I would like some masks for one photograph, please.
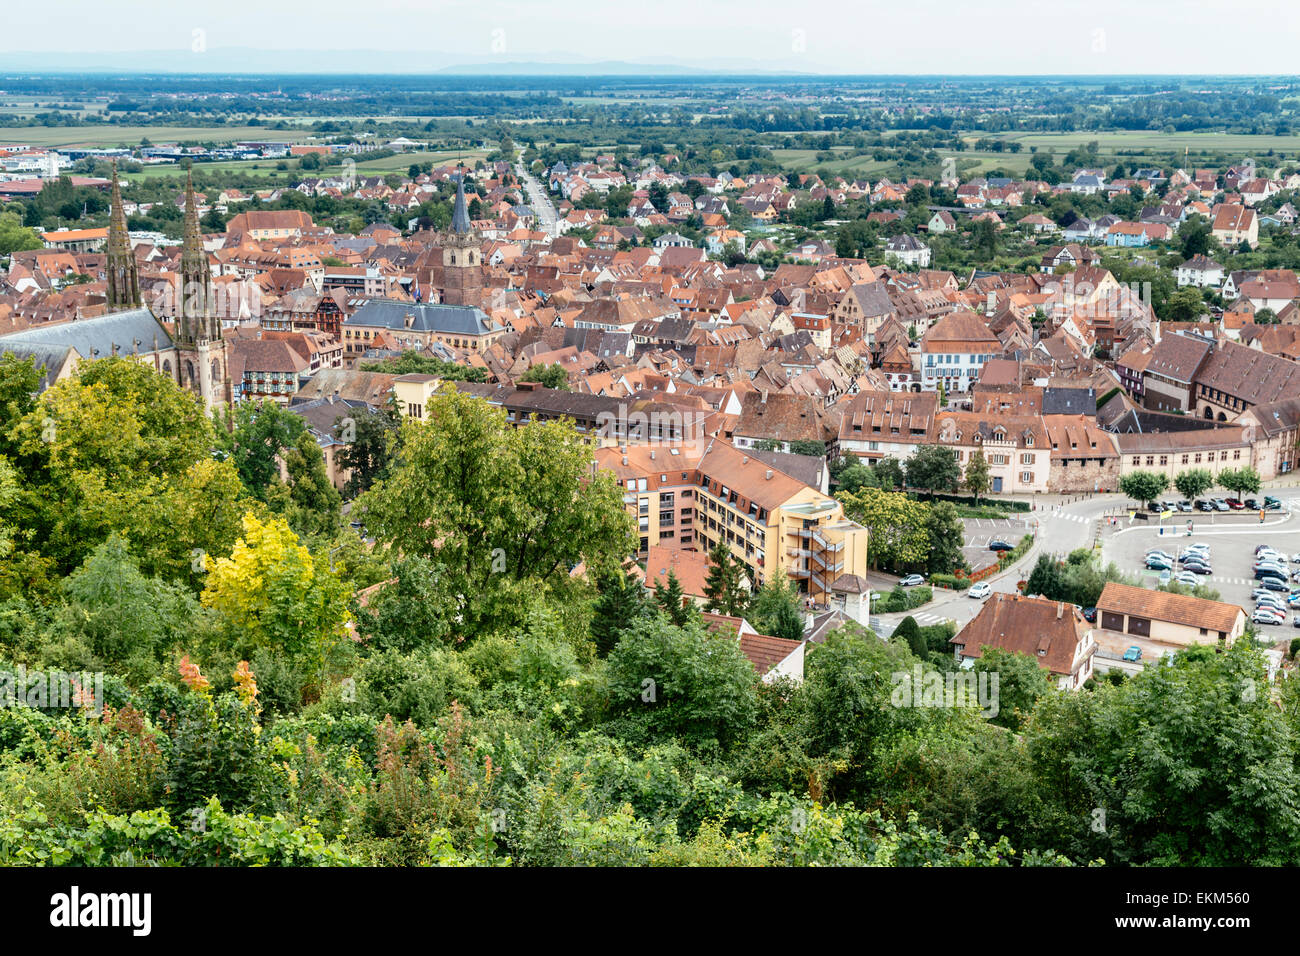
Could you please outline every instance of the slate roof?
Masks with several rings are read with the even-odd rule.
[[[86,319],[35,326],[0,337],[0,351],[9,351],[8,346],[20,344],[50,348],[72,347],[83,359],[105,358],[113,355],[113,345],[117,346],[119,354],[130,354],[136,341],[140,352],[154,352],[156,339],[158,351],[174,347],[171,338],[165,326],[146,308],[137,308]]]
[[[406,330],[406,316],[413,316],[411,331],[466,335],[483,335],[503,328],[477,307],[445,304],[420,304],[387,299],[370,299],[343,321],[345,327],[377,327],[397,331]]]

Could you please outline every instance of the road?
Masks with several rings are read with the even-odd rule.
[[[524,186],[531,207],[536,215],[538,227],[553,239],[558,236],[557,213],[545,189],[540,182],[525,169],[521,162],[516,162],[515,167],[516,176]]]
[[[1104,515],[1128,504],[1124,495],[1098,495],[1088,496],[1042,496],[1034,500],[1035,509],[1023,517],[1038,528],[1033,547],[1018,562],[999,574],[986,579],[995,592],[1017,593],[1016,583],[1026,578],[1040,554],[1049,553],[1064,555],[1077,548],[1093,546],[1098,526]],[[966,592],[935,589],[935,600],[910,613],[921,625],[937,624],[945,620],[955,621],[959,629],[971,620],[983,603],[967,596]],[[871,628],[886,638],[909,613],[871,615]],[[872,579],[873,588],[886,590],[893,584]]]

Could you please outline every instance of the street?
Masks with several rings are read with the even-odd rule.
[[[514,167],[517,177],[524,187],[531,207],[536,215],[537,227],[553,238],[558,236],[557,225],[557,213],[543,185],[525,169],[521,162],[517,162]]]

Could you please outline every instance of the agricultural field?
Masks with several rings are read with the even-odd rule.
[[[7,128],[0,126],[0,141],[19,142],[37,146],[101,147],[138,146],[144,138],[153,143],[176,142],[190,144],[213,142],[224,143],[246,140],[297,141],[304,138],[304,132],[291,130],[275,130],[260,126],[189,127],[104,125],[75,127],[29,127]]]
[[[1099,152],[1105,156],[1139,158],[1143,155],[1182,153],[1185,149],[1189,157],[1223,152],[1234,158],[1253,157],[1261,161],[1272,149],[1279,161],[1300,157],[1300,135],[1236,134],[1206,132],[1164,133],[1149,131],[1112,131],[1108,132],[1035,133],[1012,133],[1005,137],[1022,143],[1024,147],[1019,156],[1027,156],[1031,146],[1040,150],[1049,149],[1059,155],[1094,141],[1098,143]],[[971,143],[977,137],[966,137]]]

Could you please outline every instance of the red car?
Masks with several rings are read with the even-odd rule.
[[[1230,509],[1237,510],[1241,510],[1245,508],[1244,503],[1238,499],[1234,498],[1226,498],[1226,503]]]

